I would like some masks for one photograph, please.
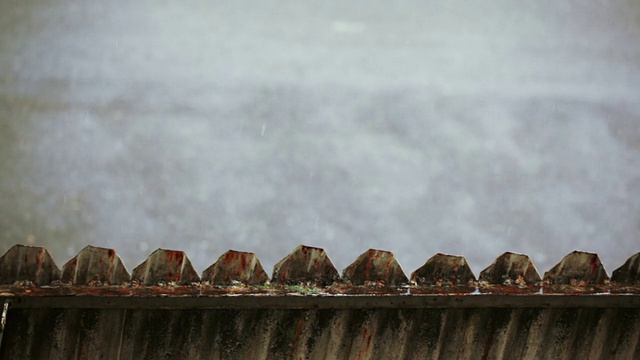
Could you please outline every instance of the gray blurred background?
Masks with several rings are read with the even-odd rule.
[[[505,250],[529,254],[542,274],[573,249],[599,252],[609,274],[640,248],[640,1],[493,2],[479,1],[222,1],[154,2],[132,1],[0,1],[0,252],[17,243],[47,246],[60,267],[87,244],[116,248],[130,271],[158,247],[185,250],[199,272],[229,248],[255,252],[267,270],[301,243],[325,248],[340,271],[369,247],[393,250],[408,274],[437,252],[466,255],[476,275]]]

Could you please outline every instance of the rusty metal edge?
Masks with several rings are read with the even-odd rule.
[[[0,302],[9,301],[11,308],[85,308],[108,309],[349,309],[406,308],[629,308],[640,307],[640,294],[626,295],[603,294],[579,295],[495,295],[491,294],[463,295],[347,295],[321,296],[285,294],[265,296],[247,295],[232,296],[166,297],[120,297],[74,296],[10,297],[0,298]]]

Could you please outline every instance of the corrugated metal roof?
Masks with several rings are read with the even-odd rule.
[[[158,249],[129,274],[114,250],[89,246],[59,269],[45,248],[16,245],[0,258],[0,296],[9,306],[0,349],[1,358],[125,359],[130,358],[266,358],[350,359],[389,358],[613,358],[640,359],[640,252],[608,276],[596,253],[572,252],[541,277],[527,255],[503,253],[476,278],[463,257],[437,254],[408,277],[391,252],[372,249],[361,255],[340,274],[323,249],[300,246],[275,265],[270,281],[255,254],[229,250],[199,276],[183,251]]]

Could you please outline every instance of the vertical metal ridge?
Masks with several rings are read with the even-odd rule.
[[[635,285],[640,283],[640,252],[639,252],[628,259],[624,264],[614,271],[612,275],[611,280],[620,284],[629,285]]]
[[[540,282],[541,278],[535,266],[528,256],[523,254],[518,254],[510,252],[506,252],[501,255],[488,267],[481,271],[479,277],[479,281],[491,284],[534,284]]]
[[[119,342],[118,340],[117,355],[116,360],[120,360],[122,355],[122,351],[124,338],[124,330],[125,324],[127,317],[127,309],[122,310],[122,314],[121,319],[122,317],[121,323],[120,330],[118,334]]]
[[[250,252],[242,252],[233,250],[229,250],[219,257],[217,261],[208,268],[202,274],[202,281],[206,281],[214,285],[231,285],[235,282],[239,282],[248,285],[261,285],[266,283],[269,279],[267,274],[264,270],[259,260],[255,254]]]
[[[320,285],[328,285],[336,281],[340,278],[337,270],[323,249],[301,245],[275,265],[273,271],[272,282],[279,284],[289,284],[312,283]]]
[[[88,246],[83,249],[63,266],[61,281],[66,283],[70,283],[76,285],[89,285],[96,284],[119,285],[129,283],[131,278],[120,258],[113,249],[90,246]]]
[[[466,260],[463,256],[449,255],[438,253],[427,260],[425,264],[412,273],[411,278],[417,285],[456,286],[463,286],[476,281],[475,275],[473,273]]]
[[[142,263],[135,268],[132,272],[132,281],[138,281],[144,285],[156,285],[159,283],[174,283],[182,285],[200,281],[199,277],[185,253],[182,251],[162,249],[157,249]]]
[[[580,251],[575,251],[565,256],[557,265],[544,274],[544,280],[553,284],[572,285],[578,285],[582,283],[589,284],[603,284],[605,280],[610,280],[597,254]]]
[[[369,249],[363,253],[351,264],[343,270],[343,280],[347,281],[355,285],[366,285],[370,283],[380,283],[389,286],[397,286],[409,284],[409,280],[392,252],[383,250]]]
[[[24,281],[32,283],[39,286],[43,285],[47,285],[52,282],[60,279],[61,272],[53,259],[45,247],[27,246],[18,244],[9,249],[0,259],[0,284],[11,284]]]

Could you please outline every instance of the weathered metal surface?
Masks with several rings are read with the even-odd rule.
[[[523,358],[640,359],[640,290],[637,283],[638,253],[617,270],[611,283],[596,254],[574,252],[545,274],[543,282],[527,255],[505,253],[481,273],[479,284],[463,257],[438,254],[413,273],[410,285],[392,253],[376,250],[367,251],[345,270],[343,282],[323,249],[300,246],[275,266],[271,284],[254,254],[230,251],[222,255],[199,279],[184,252],[159,249],[135,269],[129,282],[113,250],[87,247],[64,266],[63,281],[57,281],[55,264],[45,249],[17,246],[0,258],[0,300],[9,304],[6,325],[0,346],[0,359],[24,359],[225,358],[377,359],[382,358],[499,359]]]
[[[151,254],[145,261],[134,269],[132,273],[132,280],[137,281],[144,285],[153,285],[170,283],[183,284],[187,284],[200,281],[199,277],[184,252],[180,251],[162,249],[158,249]]]
[[[482,272],[478,284],[464,257],[440,254],[434,256],[412,274],[413,285],[406,287],[406,277],[391,252],[372,249],[364,253],[352,264],[344,269],[344,279],[340,278],[335,268],[324,251],[318,248],[300,246],[274,266],[273,283],[269,285],[266,274],[255,254],[229,250],[204,272],[202,282],[184,252],[160,249],[151,254],[146,261],[134,269],[131,282],[124,266],[113,250],[89,246],[64,265],[62,283],[58,282],[60,272],[45,248],[16,245],[0,258],[0,284],[10,285],[0,289],[15,297],[29,296],[212,296],[229,294],[256,295],[277,295],[301,292],[305,295],[394,294],[459,294],[477,291],[492,294],[523,294],[535,292],[546,293],[584,294],[595,293],[640,294],[637,286],[639,254],[634,255],[615,272],[614,282],[610,282],[596,254],[577,252],[568,255],[556,266],[545,274],[545,280],[542,284],[531,260],[524,254],[505,253]],[[89,288],[78,287],[73,285],[95,285]],[[49,285],[46,289],[37,286]]]
[[[502,284],[507,285],[514,284],[518,285],[523,284],[533,284],[542,281],[533,263],[527,255],[506,252],[500,256],[488,267],[483,270],[479,276],[479,281],[491,284]]]
[[[274,266],[272,282],[280,284],[289,284],[293,285],[303,283],[313,283],[319,285],[327,285],[332,283],[339,279],[339,274],[335,267],[323,249],[319,248],[300,245],[290,254],[284,258]]]
[[[413,284],[417,285],[417,289],[412,289],[412,292],[418,294],[441,294],[445,293],[464,294],[468,294],[477,291],[476,279],[465,258],[461,256],[448,255],[439,253],[430,258],[425,264],[411,274],[411,280]]]
[[[4,340],[0,349],[0,359],[161,359],[401,359],[408,358],[476,359],[637,359],[640,354],[640,308],[516,308],[427,308],[423,309],[307,309],[296,310],[276,309],[156,309],[152,310],[72,309],[14,309],[10,311]]]
[[[45,285],[49,284],[53,281],[60,279],[60,270],[47,250],[42,247],[19,245],[15,245],[6,252],[0,259],[0,284],[12,284],[16,282],[28,282],[37,285]]]
[[[312,294],[300,288],[298,292],[236,293],[231,291],[221,292],[215,295],[201,294],[197,295],[189,294],[176,295],[170,292],[143,296],[139,294],[118,296],[106,296],[91,294],[64,296],[47,295],[12,297],[6,298],[12,309],[33,308],[94,308],[117,309],[305,309],[378,309],[382,308],[397,309],[438,308],[555,308],[640,308],[640,294],[584,294],[576,295],[554,294],[532,294],[522,295],[477,293],[473,295],[465,294],[424,294],[420,288],[417,293],[330,294],[326,293]]]
[[[614,271],[612,275],[611,280],[616,283],[626,285],[636,285],[640,284],[640,253],[637,253],[629,258],[623,265]]]
[[[211,266],[204,271],[202,275],[202,281],[207,281],[214,285],[231,285],[237,282],[248,285],[261,285],[265,283],[269,280],[268,276],[257,257],[254,253],[230,250],[225,253]]]
[[[476,279],[465,258],[461,256],[448,255],[439,253],[430,258],[424,265],[412,273],[411,278],[417,285],[456,286],[463,286],[475,281]]]
[[[457,309],[399,310],[389,309],[367,310],[228,310],[136,311],[126,315],[120,358],[156,358],[167,357],[184,359],[203,358],[224,359],[235,358],[312,359],[393,359],[416,358],[467,359],[505,358],[512,359],[596,358],[631,359],[637,356],[638,322],[629,319],[638,319],[640,310],[636,309],[533,309]]]
[[[542,284],[541,279],[533,263],[527,255],[506,252],[500,256],[488,267],[481,272],[479,278],[479,291],[483,293],[492,294],[508,294],[512,295],[523,294],[532,294],[540,292]]]
[[[118,359],[124,316],[127,310],[116,309],[37,309],[10,309],[0,350],[0,359]]]
[[[382,250],[370,249],[358,257],[353,263],[343,270],[343,280],[349,282],[354,285],[369,285],[398,286],[405,285],[410,282],[392,252]]]
[[[563,258],[561,262],[556,265],[544,274],[544,280],[548,281],[553,284],[570,284],[574,285],[579,284],[603,284],[605,280],[609,280],[609,277],[599,259],[598,254],[579,251],[574,251]]]
[[[61,281],[70,283],[76,285],[94,285],[111,284],[116,285],[125,284],[130,282],[131,277],[120,259],[116,254],[115,250],[99,247],[87,246],[63,266]]]

